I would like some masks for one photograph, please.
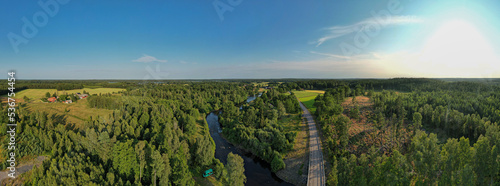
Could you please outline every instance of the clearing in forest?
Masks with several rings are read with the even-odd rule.
[[[106,93],[117,94],[121,91],[123,91],[126,89],[116,88],[85,88],[83,89],[66,90],[58,91],[55,89],[28,89],[17,92],[15,96],[16,102],[25,104],[25,108],[31,112],[45,112],[51,115],[55,114],[57,121],[61,122],[65,121],[65,122],[74,124],[78,127],[88,120],[90,116],[94,117],[101,116],[107,117],[108,115],[112,114],[113,110],[93,108],[88,107],[87,102],[87,98],[78,100],[78,101],[69,104],[57,102],[55,103],[50,103],[42,102],[41,99],[46,97],[45,93],[50,92],[48,93],[52,94],[56,92],[60,95],[65,94],[72,94],[87,92],[91,95],[96,94],[108,94]],[[23,100],[24,96],[28,97],[31,101],[27,103]],[[7,102],[7,97],[1,97],[2,102]]]
[[[373,113],[373,104],[368,97],[364,96],[356,96],[354,103],[352,97],[350,97],[346,98],[342,104],[342,106],[344,110],[344,115],[345,115],[351,119],[351,126],[349,130],[349,135],[354,136],[360,133],[369,129],[373,129],[374,128],[373,121],[370,121],[369,118]],[[356,104],[358,106],[359,110],[359,117],[358,119],[350,117],[350,111],[355,108]]]
[[[384,123],[377,123],[372,101],[367,96],[356,96],[353,103],[353,98],[351,97],[346,98],[342,104],[344,111],[344,115],[350,118],[351,122],[349,130],[349,143],[348,150],[352,153],[359,155],[363,153],[366,153],[371,146],[375,146],[378,151],[387,152],[395,146],[400,146],[410,141],[410,131],[406,129],[405,125],[396,129],[393,124],[398,121],[391,121],[390,119],[386,119]],[[359,109],[359,118],[353,118],[350,113],[357,105]]]
[[[323,94],[326,92],[323,90],[305,90],[303,91],[308,92],[315,93]]]
[[[312,114],[314,114],[316,110],[316,108],[314,105],[315,98],[320,94],[324,94],[324,91],[320,90],[305,90],[303,91],[292,91],[299,100],[301,102],[305,105]]]
[[[24,102],[24,100],[22,100],[25,96],[32,100],[32,101],[29,102],[43,102],[39,99],[46,97],[46,93],[49,92],[52,96],[56,91],[58,95],[68,94],[69,95],[79,93],[83,93],[83,91],[85,91],[89,93],[89,95],[95,94],[99,95],[100,94],[105,94],[109,93],[114,94],[124,90],[126,89],[116,88],[85,88],[83,89],[65,90],[61,90],[59,91],[55,89],[28,89],[17,92],[16,93],[15,97],[17,102]]]
[[[35,112],[35,111],[48,113],[50,115],[55,114],[59,118],[66,121],[68,123],[72,123],[76,125],[76,127],[82,126],[83,123],[89,119],[90,116],[94,117],[101,116],[106,117],[113,113],[113,110],[93,108],[88,107],[87,103],[87,99],[82,99],[70,104],[62,103],[52,103],[34,102],[26,104],[26,108],[31,112]],[[59,116],[63,116],[62,118]]]

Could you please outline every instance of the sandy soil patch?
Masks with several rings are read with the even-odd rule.
[[[357,96],[354,103],[351,97],[346,98],[342,105],[344,109],[344,115],[350,118],[351,122],[351,126],[349,129],[349,143],[348,150],[352,153],[359,155],[368,152],[369,147],[375,146],[377,150],[387,154],[391,152],[391,149],[397,148],[409,143],[411,134],[411,131],[407,130],[407,124],[405,124],[396,130],[392,125],[388,124],[394,121],[387,120],[385,126],[375,126],[374,120],[375,116],[373,106],[373,104],[367,96]],[[350,110],[354,108],[357,104],[359,108],[359,119],[356,119],[349,117]]]

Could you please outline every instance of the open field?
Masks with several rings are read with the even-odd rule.
[[[253,86],[260,87],[259,90],[257,91],[262,92],[266,92],[269,90],[267,89],[261,88],[261,87],[268,86],[268,83],[270,82],[261,82],[259,83],[255,82],[251,84],[255,85]]]
[[[28,89],[17,92],[15,97],[17,102],[24,103],[23,97],[25,96],[31,99],[30,103],[25,103],[28,110],[32,112],[34,111],[45,112],[49,114],[65,115],[64,119],[68,122],[74,124],[78,126],[82,125],[90,116],[94,117],[99,116],[106,116],[112,113],[112,110],[92,108],[87,107],[87,99],[78,100],[77,102],[69,104],[61,103],[43,103],[40,99],[45,97],[46,92],[53,93],[57,92],[57,94],[73,94],[78,92],[83,93],[84,90],[92,94],[119,93],[117,92],[122,91],[126,89],[114,88],[85,88],[81,89],[58,91],[55,89]],[[2,102],[6,102],[6,97],[2,97]]]
[[[324,92],[325,91],[317,90],[305,90],[303,91],[292,91],[296,96],[296,97],[300,99],[301,98],[314,96],[315,97],[319,94],[323,94]]]
[[[308,108],[311,113],[315,113],[316,109],[314,106],[314,100],[317,96],[318,94],[322,94],[325,92],[321,90],[306,90],[304,91],[292,91],[299,100]]]
[[[309,97],[299,98],[299,100],[312,112],[310,113],[315,113],[316,111],[316,107],[314,105],[315,100],[313,100],[317,97],[315,96],[311,96]]]
[[[107,116],[113,112],[112,110],[105,109],[89,108],[87,105],[87,99],[81,99],[74,103],[69,104],[63,103],[47,103],[39,102],[27,103],[26,106],[27,109],[32,112],[34,111],[45,112],[49,114],[63,115],[64,113],[66,121],[70,123],[74,123],[77,127],[81,126],[85,121],[89,119],[89,116],[95,117],[100,116]]]
[[[304,90],[305,92],[314,93],[324,94],[326,92],[323,90]]]
[[[256,86],[260,87],[264,86],[268,86],[268,83],[270,82],[259,82],[261,83],[254,82],[253,85]]]
[[[84,90],[90,94],[90,95],[95,94],[96,94],[117,93],[126,89],[114,88],[94,88],[96,89],[88,88],[83,88],[85,89],[80,89],[68,90],[58,91],[55,89],[29,89],[23,90],[19,92],[16,92],[16,100],[20,99],[18,100],[21,102],[25,101],[24,100],[20,100],[25,96],[31,99],[32,101],[37,102],[41,102],[40,99],[45,97],[45,95],[48,91],[51,95],[52,94],[56,92],[60,95],[63,94],[74,94],[78,92],[83,93]]]

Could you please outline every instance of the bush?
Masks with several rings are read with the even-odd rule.
[[[358,119],[359,119],[359,108],[358,106],[354,106],[356,107],[350,111],[350,114],[351,118]]]
[[[302,163],[298,172],[299,175],[302,175],[303,174],[303,170],[304,164]]]
[[[286,137],[289,142],[290,143],[292,143],[293,144],[296,138],[297,134],[297,132],[289,132],[285,134]]]
[[[225,173],[225,168],[223,164],[221,163],[219,159],[214,158],[213,161],[213,165],[211,166],[215,167],[213,169],[215,178],[218,180],[220,180],[226,177],[227,173],[226,171]]]
[[[279,153],[276,151],[274,151],[274,155],[273,159],[271,163],[271,167],[273,172],[276,172],[284,168],[285,168],[285,164]]]

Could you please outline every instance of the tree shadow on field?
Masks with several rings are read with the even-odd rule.
[[[53,122],[57,124],[66,124],[67,120],[65,115],[61,115],[53,114],[50,116]]]

